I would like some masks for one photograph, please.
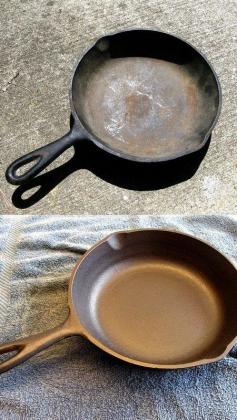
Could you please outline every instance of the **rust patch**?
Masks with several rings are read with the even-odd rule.
[[[194,109],[197,105],[197,90],[193,85],[189,85],[188,87],[187,85],[187,95],[189,103],[190,108]]]
[[[177,153],[182,154],[192,150],[201,140],[200,127],[204,118],[202,91],[198,85],[198,80],[185,66],[157,59],[141,57],[124,57],[126,58],[107,59],[94,68],[85,85],[78,86],[83,93],[83,99],[80,103],[83,117],[93,134],[115,149],[140,158],[166,157]]]
[[[125,98],[126,106],[125,120],[130,124],[134,124],[138,122],[143,117],[148,114],[151,108],[151,100],[149,96],[148,95],[144,95],[140,93],[136,93],[128,96]]]

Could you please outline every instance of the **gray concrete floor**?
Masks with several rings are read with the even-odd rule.
[[[0,212],[5,213],[70,213],[87,214],[112,213],[116,214],[169,213],[179,213],[184,214],[205,213],[236,212],[237,193],[236,110],[237,95],[236,88],[236,68],[237,10],[236,1],[226,0],[147,0],[119,0],[51,0],[45,1],[31,0],[0,0],[0,102],[1,114],[0,135],[1,139],[0,174]],[[191,179],[168,188],[154,191],[131,191],[109,184],[87,170],[80,170],[67,177],[45,197],[28,209],[18,209],[12,205],[11,196],[15,188],[6,182],[4,174],[7,165],[23,154],[59,137],[68,130],[70,113],[68,95],[68,90],[71,73],[78,56],[93,40],[107,32],[128,26],[158,28],[178,35],[191,42],[205,54],[214,66],[221,82],[223,93],[223,106],[220,120],[214,131],[211,144],[207,154],[196,173]],[[72,151],[68,151],[55,165],[59,165],[72,156]]]

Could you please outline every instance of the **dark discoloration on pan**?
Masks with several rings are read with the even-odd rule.
[[[193,79],[182,66],[156,59],[131,57],[133,58],[114,59],[104,63],[91,77],[86,86],[82,111],[85,122],[97,137],[104,139],[109,146],[141,159],[145,158],[155,159],[155,157],[162,159],[177,151],[184,153],[203,140],[198,130],[203,118],[202,111],[202,96],[193,82]]]

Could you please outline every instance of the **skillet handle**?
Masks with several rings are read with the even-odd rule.
[[[15,185],[19,185],[29,180],[38,174],[47,166],[60,155],[68,148],[79,138],[80,138],[80,134],[73,127],[68,133],[61,138],[49,144],[27,154],[19,158],[9,165],[6,171],[6,178],[8,182]],[[27,164],[34,161],[36,161],[33,166],[21,175],[17,175],[17,170]]]
[[[17,353],[12,356],[8,359],[0,363],[0,373],[5,372],[14,367],[22,363],[36,354],[40,352],[48,347],[54,343],[72,335],[80,335],[78,329],[70,323],[68,318],[63,324],[44,333],[37,334],[30,337],[25,338],[21,339],[1,345],[0,346],[0,355],[2,354],[9,353],[13,351],[17,351]]]

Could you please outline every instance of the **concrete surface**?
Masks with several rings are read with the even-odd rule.
[[[232,212],[236,212],[237,164],[236,139],[236,36],[237,8],[236,1],[228,0],[167,0],[163,1],[121,0],[57,0],[40,1],[34,0],[0,0],[0,101],[1,115],[0,134],[1,138],[0,175],[1,200],[0,209],[1,213],[75,213],[82,214],[115,213],[183,213],[181,214]],[[178,35],[191,42],[209,58],[219,76],[223,92],[223,106],[220,120],[214,131],[211,144],[207,154],[194,176],[188,180],[161,190],[140,192],[124,189],[104,181],[87,170],[80,170],[67,177],[41,200],[27,209],[20,209],[13,206],[11,197],[15,187],[6,182],[4,174],[7,165],[21,155],[59,137],[68,130],[70,113],[68,95],[68,89],[71,73],[78,56],[92,40],[106,32],[128,26],[158,28]],[[72,151],[68,151],[57,163],[57,165],[72,157]]]

